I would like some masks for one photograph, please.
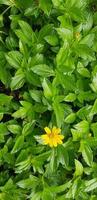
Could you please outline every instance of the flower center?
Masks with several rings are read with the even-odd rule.
[[[52,131],[49,135],[49,138],[54,138],[56,134],[53,132]]]

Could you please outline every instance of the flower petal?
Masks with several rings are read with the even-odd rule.
[[[59,135],[60,139],[63,140],[64,138],[64,136],[63,135]]]
[[[62,138],[61,136],[63,135],[57,135],[56,138],[56,140],[58,144],[62,144],[64,142],[62,140],[64,136]]]
[[[57,147],[57,140],[55,139],[53,139],[53,146],[56,147]]]
[[[49,140],[49,146],[52,147],[53,147],[53,141],[51,140]]]
[[[44,128],[44,129],[47,134],[51,134],[51,130],[47,127]]]
[[[58,139],[57,142],[58,144],[62,144],[64,142],[60,139]]]
[[[50,143],[49,142],[49,138],[48,135],[44,134],[45,135],[41,135],[42,140],[43,138],[43,143],[46,144]]]
[[[58,134],[62,131],[61,130],[60,128],[56,128],[55,125],[52,129],[52,133],[54,134]]]

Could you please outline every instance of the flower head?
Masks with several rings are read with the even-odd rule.
[[[75,38],[78,40],[80,40],[81,34],[80,36],[80,32],[76,32],[75,34]]]
[[[41,137],[43,141],[43,142],[45,145],[49,145],[51,147],[55,147],[59,144],[62,144],[63,143],[62,139],[63,141],[64,137],[61,133],[60,135],[61,131],[61,129],[59,128],[54,127],[51,129],[50,129],[47,127],[44,128],[44,129],[46,133],[46,134],[41,135]]]

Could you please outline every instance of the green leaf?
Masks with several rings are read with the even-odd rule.
[[[42,196],[42,200],[53,200],[54,198],[53,194],[50,190],[49,188],[45,188],[43,191]]]
[[[83,141],[81,141],[80,148],[79,150],[82,154],[84,161],[88,164],[86,165],[91,166],[93,162],[93,153],[89,145],[87,144]]]
[[[54,149],[53,148],[51,154],[49,158],[49,162],[48,166],[49,166],[50,173],[54,173],[56,171],[57,165],[56,154],[56,150]]]
[[[96,75],[93,76],[92,83],[90,85],[91,89],[95,92],[97,93],[97,72]]]
[[[88,181],[85,182],[85,188],[86,186],[85,191],[85,192],[89,192],[92,191],[97,188],[97,179],[95,178],[93,179],[92,179]]]
[[[42,196],[41,192],[36,192],[38,193],[32,193],[32,195],[31,200],[41,200],[41,196]]]
[[[76,100],[76,94],[72,93],[69,93],[64,99],[64,101],[68,102],[72,102]]]
[[[71,73],[75,70],[75,66],[73,57],[70,56],[72,55],[68,55],[68,56],[64,61],[64,63],[61,63],[60,68],[59,66],[58,70],[65,74],[73,74]],[[65,53],[66,53],[66,52],[65,51]]]
[[[3,191],[10,191],[11,187],[12,189],[13,183],[13,182],[11,178],[9,179],[8,180],[4,186],[3,189]]]
[[[89,125],[88,121],[84,120],[78,123],[79,124],[74,125],[75,129],[80,132],[85,133],[89,132]]]
[[[50,44],[51,46],[55,46],[58,45],[58,39],[57,35],[49,35],[45,37],[45,39],[49,45]]]
[[[33,44],[34,46],[34,47],[32,51],[33,51],[33,54],[38,54],[39,52],[39,54],[43,53],[44,49],[45,48],[43,43],[39,42],[41,43],[35,44],[37,45]]]
[[[20,88],[24,85],[25,81],[25,74],[24,73],[20,68],[16,73],[14,77],[12,79],[11,84],[11,88],[12,90],[16,90]]]
[[[52,5],[52,1],[51,0],[45,1],[47,0],[40,0],[39,3],[39,7],[43,10],[45,14],[49,15],[51,11]]]
[[[81,176],[83,173],[83,166],[80,161],[79,161],[75,159],[75,171],[74,176]]]
[[[78,99],[82,104],[84,101],[90,101],[95,100],[96,96],[96,94],[95,94],[90,91],[85,91],[87,92],[81,91],[80,94],[79,93],[77,97]]]
[[[21,126],[14,124],[10,124],[12,125],[8,125],[7,127],[10,132],[14,134],[20,134],[22,130]]]
[[[62,73],[57,72],[59,73],[57,73],[59,83],[61,84],[63,88],[67,91],[71,91],[69,92],[75,91],[76,86],[75,83],[75,77],[72,75],[67,75],[66,73],[66,75]]]
[[[16,153],[23,147],[24,141],[24,136],[22,135],[17,138],[13,148],[11,152],[12,154]]]
[[[11,86],[10,85],[11,77],[10,71],[6,68],[5,64],[4,67],[1,63],[0,70],[0,79],[3,84],[7,87]],[[1,61],[0,60],[0,62],[1,62]]]
[[[52,89],[50,84],[44,77],[42,84],[43,89],[44,91],[44,95],[47,99],[51,99],[52,97]]]
[[[61,145],[57,147],[57,163],[58,167],[60,163],[64,166],[65,166],[65,167],[68,171],[69,167],[69,154],[67,150],[68,149],[66,149]]]
[[[37,54],[33,56],[29,59],[30,61],[30,64],[29,64],[31,67],[39,64],[44,64],[44,58],[43,54],[37,53]],[[30,59],[31,59],[32,60],[30,60]]]
[[[91,118],[96,114],[97,114],[97,99],[96,99],[93,106],[92,107],[91,111],[89,115]]]
[[[8,49],[13,50],[14,49],[18,47],[18,42],[16,37],[15,36],[10,34],[6,39],[6,45]],[[14,51],[15,51],[16,50],[14,50]],[[12,52],[12,51],[11,50],[11,52]],[[17,52],[18,52],[18,51],[17,50]]]
[[[34,32],[33,32],[31,27],[27,22],[20,20],[19,19],[19,24],[21,28],[21,31],[20,29],[15,31],[16,35],[22,40],[20,41],[24,41],[23,42],[28,44],[28,46],[32,46],[32,44],[36,41],[36,37]]]
[[[56,186],[51,186],[50,189],[51,191],[57,194],[58,193],[59,193],[63,192],[69,188],[70,188],[71,184],[72,184],[71,181],[68,181],[68,182],[62,185]]]
[[[35,121],[31,121],[33,122],[26,123],[24,126],[22,131],[22,135],[26,136],[32,133],[33,135],[33,130],[35,123]]]
[[[80,41],[80,44],[85,44],[89,46],[90,47],[92,47],[94,42],[94,36],[96,36],[92,33],[87,35]]]
[[[12,96],[8,96],[8,95],[2,93],[1,95],[0,93],[0,105],[4,106],[2,105],[9,105],[7,104],[11,103],[11,101],[13,97]]]
[[[87,12],[87,16],[84,22],[83,23],[83,30],[85,34],[91,30],[93,23],[93,16],[91,12]]]
[[[95,54],[94,53],[87,45],[83,44],[77,44],[79,45],[75,46],[75,53],[76,53],[78,57],[80,57],[85,60],[91,61],[95,61]]]
[[[3,27],[4,25],[3,20],[3,16],[4,15],[0,14],[0,27]]]
[[[78,62],[77,69],[78,73],[84,77],[90,78],[88,77],[90,77],[90,73],[88,69],[84,67],[82,63]]]
[[[31,161],[34,172],[38,171],[39,173],[43,173],[43,166],[44,162],[46,162],[49,158],[51,154],[51,151],[48,151],[44,152],[32,158]]]
[[[20,20],[19,23],[20,26],[24,34],[29,38],[31,38],[32,30],[32,29],[28,23],[24,21]]]
[[[44,40],[46,36],[51,34],[53,29],[53,25],[51,24],[46,24],[48,25],[44,25],[39,32],[38,38],[38,42],[42,42],[42,40]]]
[[[33,188],[31,187],[35,188],[39,183],[39,179],[36,177],[32,175],[27,179],[22,180],[18,182],[17,181],[17,185],[21,188],[26,189]]]
[[[31,71],[32,70],[27,70],[25,74],[27,76],[25,77],[28,83],[32,85],[40,87],[41,86],[41,82],[38,75]]]
[[[22,118],[22,119],[26,117],[28,117],[28,119],[33,120],[34,116],[34,112],[32,112],[33,107],[31,103],[26,101],[22,101],[20,102],[22,106],[23,107],[20,107],[17,111],[12,114],[13,117],[16,118]]]
[[[96,123],[92,123],[91,125],[91,129],[93,132],[95,138],[97,138],[97,121]]]
[[[17,110],[17,111],[12,114],[13,117],[16,118],[25,118],[26,116],[27,110],[25,108],[19,107],[21,108]]]
[[[16,0],[16,2],[15,2],[17,7],[24,10],[28,8],[32,5],[33,5],[33,0],[25,1],[27,0],[20,1],[22,0]],[[13,0],[11,0],[11,1],[12,1]]]
[[[62,1],[60,0],[52,0],[53,3],[55,7],[59,7],[60,9]]]
[[[76,4],[72,6],[69,11],[71,17],[74,21],[79,22],[84,20],[84,13],[82,9],[76,6]]]
[[[71,132],[73,137],[73,141],[79,141],[81,137],[81,135],[77,130],[73,129],[71,129]]]
[[[79,119],[84,120],[89,118],[90,120],[89,115],[91,108],[91,106],[86,106],[82,108],[77,112],[77,117],[78,115]]]
[[[65,119],[65,123],[66,123],[70,124],[74,122],[76,118],[76,114],[74,113],[72,113],[68,115]]]
[[[30,168],[31,162],[31,156],[28,157],[28,158],[18,163],[16,163],[16,168],[15,172],[18,173],[20,173]]]
[[[58,67],[59,66],[63,65],[68,56],[69,52],[69,46],[67,42],[65,43],[64,44],[60,49],[56,57],[56,61]]]
[[[6,125],[7,124],[1,123],[0,124],[0,143],[4,142],[4,136],[7,135],[8,135],[8,131]]]
[[[39,64],[41,65],[37,65],[31,68],[32,71],[38,75],[42,76],[43,77],[47,77],[54,76],[54,72],[52,68],[45,64]]]
[[[56,29],[59,35],[63,40],[64,42],[66,40],[71,41],[73,38],[73,32],[72,28],[68,27],[70,28],[65,27],[67,28],[63,27],[62,28],[58,28]]]
[[[39,103],[41,102],[41,98],[42,94],[40,91],[36,90],[30,90],[29,92],[31,97],[32,97],[33,100]]]
[[[79,178],[78,176],[73,182],[72,185],[69,190],[66,194],[65,198],[66,196],[66,200],[67,198],[74,199],[76,198],[78,191],[79,188],[80,190],[80,182],[81,182]]]
[[[10,5],[8,4],[10,4],[9,0],[0,0],[0,4]]]
[[[9,53],[5,55],[6,58],[9,64],[13,67],[17,69],[21,67],[22,59],[23,58],[22,54],[18,51],[10,51]]]
[[[64,117],[64,109],[61,103],[58,102],[56,98],[53,103],[53,107],[56,118],[57,126],[60,127],[61,127],[62,123],[63,125]]]

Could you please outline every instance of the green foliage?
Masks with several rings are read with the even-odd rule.
[[[97,200],[97,109],[97,18],[97,5],[96,0],[6,0],[0,0],[0,200],[63,200],[68,199],[73,200]],[[44,144],[40,136],[44,133],[44,128],[48,127],[52,128],[54,126],[60,128],[64,138],[63,142],[64,143],[52,148]]]

